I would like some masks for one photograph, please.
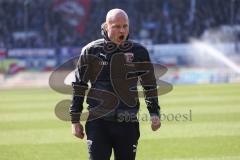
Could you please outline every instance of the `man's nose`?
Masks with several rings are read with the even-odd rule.
[[[122,33],[126,32],[125,31],[125,30],[122,26],[120,29],[121,34]]]

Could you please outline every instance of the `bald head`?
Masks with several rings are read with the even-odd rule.
[[[120,9],[113,9],[109,11],[106,16],[105,29],[107,33],[110,40],[118,45],[124,42],[126,39],[129,33],[129,21],[128,16],[126,12]]]
[[[116,8],[117,9],[113,9],[108,12],[106,16],[106,22],[110,22],[114,20],[119,17],[123,17],[124,18],[128,21],[130,21],[128,19],[128,15],[127,14],[124,10]]]

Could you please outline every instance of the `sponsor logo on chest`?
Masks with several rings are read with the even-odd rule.
[[[134,57],[134,53],[128,52],[126,53],[124,53],[125,58],[127,63],[129,63],[133,61]]]

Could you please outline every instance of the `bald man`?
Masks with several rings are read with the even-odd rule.
[[[106,17],[106,22],[104,25],[104,27],[108,37],[110,40],[118,45],[119,45],[125,41],[126,40],[129,33],[129,22],[127,14],[122,10],[120,9],[114,9],[109,11]]]
[[[140,105],[138,98],[138,93],[133,90],[137,90],[137,84],[139,79],[144,89],[146,105],[151,117],[151,127],[154,132],[161,127],[160,118],[160,108],[158,104],[156,80],[154,75],[153,66],[151,65],[148,51],[141,45],[128,39],[129,33],[129,21],[127,13],[120,9],[111,9],[106,16],[106,20],[102,26],[102,32],[103,38],[90,43],[83,48],[77,66],[75,75],[76,81],[72,83],[73,89],[73,97],[70,111],[72,126],[72,132],[76,137],[84,139],[84,129],[80,121],[80,116],[83,116],[83,104],[85,95],[85,91],[88,87],[90,81],[91,87],[87,96],[87,100],[89,115],[85,127],[87,137],[87,141],[89,153],[89,159],[94,160],[110,160],[113,148],[115,160],[134,160],[136,155],[137,146],[140,135],[138,118],[138,113]],[[147,74],[141,70],[147,69]],[[138,68],[140,65],[141,69]]]

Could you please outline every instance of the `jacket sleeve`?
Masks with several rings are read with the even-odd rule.
[[[154,72],[154,68],[152,63],[151,62],[147,49],[143,48],[142,52],[141,53],[141,60],[142,62],[146,62],[146,69],[149,71],[141,76],[140,77],[140,82],[143,88],[145,101],[147,106],[147,108],[150,114],[150,116],[156,116],[160,117],[160,107],[158,101],[158,96],[156,80]]]
[[[85,74],[87,70],[87,66],[88,62],[87,57],[87,50],[84,48],[83,48],[78,61],[77,64],[75,71],[75,80],[76,81],[72,82],[73,91],[72,100],[70,107],[70,111],[71,121],[73,123],[79,123],[80,119],[80,116],[83,109],[83,104],[86,90],[88,89],[88,79],[86,79]]]

